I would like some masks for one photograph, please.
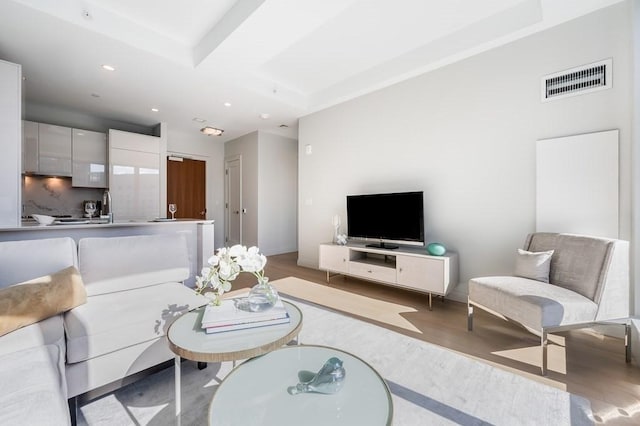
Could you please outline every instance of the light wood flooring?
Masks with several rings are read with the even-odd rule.
[[[428,300],[425,295],[343,276],[332,276],[330,284],[326,284],[326,272],[297,266],[297,252],[269,257],[265,272],[271,281],[291,276],[339,289],[370,298],[373,302],[381,300],[402,305],[408,309],[402,315],[412,327],[402,327],[379,320],[373,320],[359,314],[357,306],[347,309],[344,313],[427,342],[433,343],[530,378],[584,397],[590,400],[597,424],[618,425],[640,425],[640,369],[635,363],[626,364],[624,358],[624,345],[622,339],[605,336],[589,330],[572,331],[552,336],[549,348],[549,373],[547,377],[539,376],[539,338],[520,327],[477,309],[475,310],[474,331],[468,332],[466,326],[466,304],[448,300],[434,300],[433,311],[428,311]],[[256,280],[247,274],[242,274],[233,284],[234,289],[251,286]],[[422,367],[428,369],[428,359]]]

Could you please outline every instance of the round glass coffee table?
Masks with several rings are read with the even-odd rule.
[[[181,358],[199,362],[221,362],[242,360],[262,355],[279,348],[297,338],[302,326],[302,313],[296,305],[287,301],[283,301],[290,318],[290,323],[249,329],[229,331],[224,333],[208,334],[201,327],[201,322],[205,307],[199,308],[186,313],[171,324],[167,333],[169,348],[176,354],[175,361],[175,368],[176,420],[180,425],[181,400],[180,395],[180,368]]]
[[[335,348],[311,345],[283,347],[245,362],[229,373],[216,390],[209,408],[209,425],[275,425],[279,426],[296,425],[390,425],[393,417],[393,406],[391,396],[385,381],[374,369],[360,358]],[[330,357],[336,357],[343,361],[345,376],[342,388],[336,394],[307,393],[291,394],[289,388],[298,384],[300,376],[308,376],[317,373]]]

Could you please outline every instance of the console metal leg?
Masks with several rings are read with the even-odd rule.
[[[542,360],[541,367],[541,372],[542,376],[546,376],[547,374],[547,347],[548,345],[547,332],[543,329],[542,328],[541,339]]]
[[[467,325],[468,331],[472,331],[473,329],[473,304],[472,306],[468,300],[468,307],[467,305],[468,310],[467,315],[468,313],[467,321]]]
[[[630,322],[628,322],[624,324],[625,328],[625,359],[626,363],[630,363],[631,361],[631,326]]]
[[[432,293],[429,293],[429,311],[432,311]]]
[[[330,274],[328,270],[326,272],[326,277],[327,283],[330,283]]]

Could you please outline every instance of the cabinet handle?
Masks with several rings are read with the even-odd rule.
[[[399,268],[398,272],[401,273],[402,273],[403,269],[401,268]]]
[[[372,270],[369,270],[366,272],[371,273],[372,273]]]

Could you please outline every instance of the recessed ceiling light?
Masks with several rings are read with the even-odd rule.
[[[159,109],[155,108],[151,108],[151,111],[154,112],[159,112]]]
[[[199,123],[203,123],[207,121],[206,120],[201,118],[195,117],[191,120]]]
[[[112,66],[107,64],[103,64],[102,67],[104,70],[111,71],[115,71],[115,67]]]
[[[225,102],[224,105],[226,107],[230,107],[231,105],[231,103],[229,102]]]
[[[99,98],[100,96],[99,94],[95,93],[91,93],[91,96],[95,98]]]
[[[261,119],[268,119],[270,116],[270,114],[266,113],[261,113],[260,116]]]

